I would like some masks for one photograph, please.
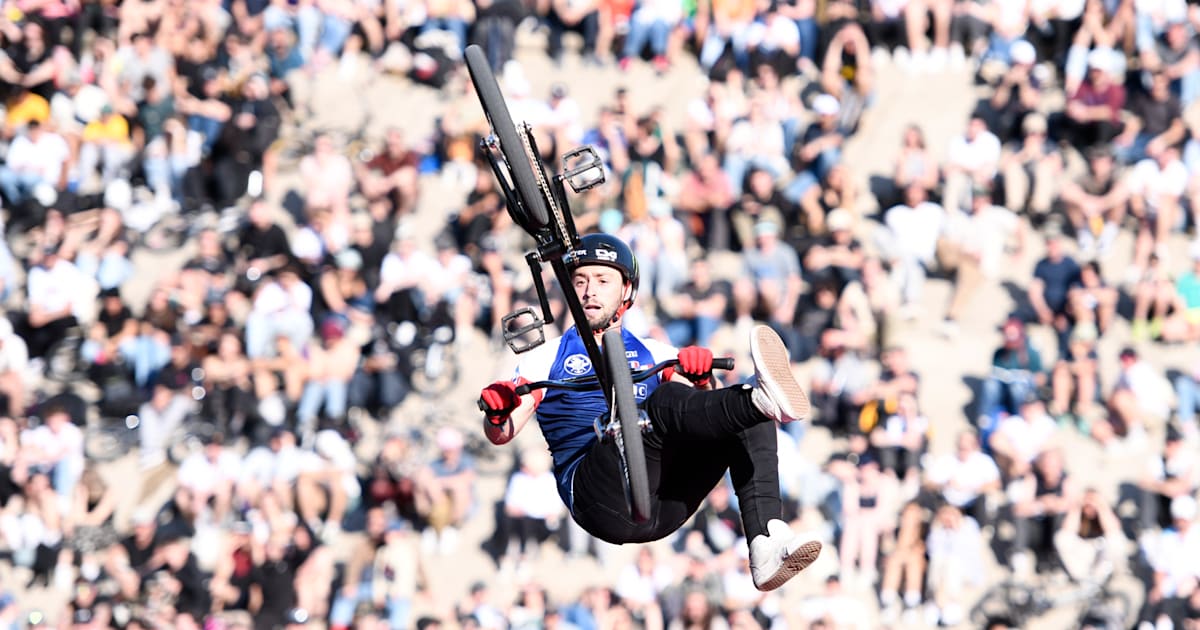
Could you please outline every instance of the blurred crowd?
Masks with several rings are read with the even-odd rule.
[[[1000,563],[1022,581],[1056,575],[1091,584],[1134,574],[1142,585],[1137,622],[1187,627],[1200,621],[1197,428],[1200,360],[1167,372],[1147,359],[1159,346],[1200,341],[1200,139],[1185,116],[1200,93],[1200,5],[1182,0],[718,0],[384,1],[376,0],[7,0],[0,11],[2,130],[0,288],[0,572],[8,576],[0,593],[0,628],[294,628],[844,628],[960,624]],[[614,552],[574,527],[557,498],[546,452],[527,450],[514,457],[503,498],[488,506],[475,488],[483,458],[472,416],[430,426],[395,412],[412,394],[435,399],[456,386],[460,355],[479,337],[497,354],[501,316],[537,301],[520,257],[528,242],[512,224],[477,141],[488,129],[460,62],[466,43],[482,44],[518,120],[529,121],[546,164],[580,143],[597,147],[608,181],[571,201],[578,228],[619,234],[639,255],[644,300],[625,317],[630,329],[678,345],[726,346],[757,321],[776,327],[811,380],[815,428],[780,428],[781,479],[788,519],[828,544],[822,592],[799,599],[753,589],[735,499],[723,483],[668,548],[642,548],[615,581],[555,602],[531,575],[547,546],[603,562]],[[974,357],[980,385],[947,453],[929,452],[931,428],[902,328],[927,322],[952,341],[984,286],[1015,285],[994,355]],[[921,79],[950,74],[984,96],[944,151],[928,147],[920,125],[905,129],[891,173],[869,179],[843,160],[843,147],[886,102],[874,87],[882,71]],[[440,92],[437,123],[416,139],[391,126],[378,138],[310,130],[311,96],[329,76],[393,76]],[[540,95],[514,56],[518,33],[531,33],[556,64],[704,73],[707,88],[678,115],[630,104],[642,85],[617,88],[592,116],[561,82]],[[489,579],[433,608],[426,563],[480,542],[497,575],[519,586],[516,601],[501,601]],[[1094,483],[1102,460],[1068,469],[1063,445],[1080,438],[1142,463],[1114,489]],[[459,194],[444,225],[418,224],[418,206],[432,177]],[[832,433],[836,451],[823,462],[798,455],[807,430]],[[121,488],[106,460],[134,450],[139,489]],[[180,269],[138,269],[134,254],[187,251]],[[24,597],[40,589],[67,602],[60,608],[31,610]],[[1102,374],[1101,339],[1121,347],[1114,374]],[[930,310],[928,280],[950,285],[950,302]],[[1029,246],[1044,253],[1029,276],[1012,273]],[[493,532],[485,541],[462,540],[462,531],[482,519]],[[146,300],[127,297],[145,277],[153,280]],[[132,491],[138,504],[127,518],[117,503]],[[298,190],[280,189],[286,173],[300,174]]]

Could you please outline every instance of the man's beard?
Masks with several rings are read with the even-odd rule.
[[[587,321],[592,332],[601,332],[610,326],[616,314],[616,308],[604,309],[588,316]]]

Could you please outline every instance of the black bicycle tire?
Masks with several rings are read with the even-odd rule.
[[[620,423],[631,502],[631,514],[635,522],[644,522],[650,519],[650,503],[649,480],[638,410],[634,395],[633,383],[620,329],[612,329],[603,334],[602,352],[609,375],[612,391],[612,404],[611,413],[616,415]]]
[[[512,213],[522,219],[516,222],[529,229],[541,230],[549,224],[550,219],[545,200],[537,183],[530,158],[524,148],[524,144],[514,124],[500,88],[483,51],[478,45],[469,45],[465,51],[465,58],[469,73],[482,107],[493,131],[499,140],[500,150],[506,161],[515,187],[525,208],[509,208]]]
[[[1131,599],[1125,592],[1110,590],[1102,594],[1098,605],[1086,601],[1079,618],[1081,622],[1090,616],[1091,612],[1097,608],[1106,612],[1110,612],[1106,604],[1116,601],[1119,608],[1120,618],[1115,619],[1107,614],[1103,615],[1106,622],[1116,621],[1116,625],[1122,628],[1130,627],[1136,615],[1136,611],[1133,607]]]
[[[1013,591],[1023,588],[1005,581],[992,587],[974,604],[968,616],[971,622],[981,627],[990,621],[994,613],[999,612],[1001,617],[1005,618],[1018,627],[1023,626],[1029,615],[1019,602],[1013,602]]]
[[[89,459],[101,463],[108,463],[116,460],[129,451],[133,441],[128,435],[133,432],[121,424],[120,426],[103,426],[87,427],[84,431],[84,447],[85,453]],[[107,422],[116,422],[114,419]],[[100,444],[96,444],[99,438]]]

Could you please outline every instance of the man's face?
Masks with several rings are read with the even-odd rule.
[[[1056,261],[1062,258],[1063,253],[1061,240],[1058,237],[1048,238],[1046,243],[1047,247],[1047,257]]]
[[[56,412],[46,417],[45,421],[47,425],[55,434],[71,421],[67,413],[61,412]]]
[[[573,282],[576,293],[584,309],[589,326],[594,330],[603,329],[612,321],[623,300],[625,293],[625,283],[622,275],[617,269],[602,265],[585,265],[576,269],[573,274]]]
[[[918,184],[913,184],[906,189],[906,204],[911,207],[916,207],[925,201],[925,190],[923,186]]]
[[[957,449],[957,453],[960,459],[964,459],[976,450],[976,442],[974,437],[969,435],[965,435],[958,438]]]

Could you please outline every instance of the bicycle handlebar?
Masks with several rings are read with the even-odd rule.
[[[528,394],[535,390],[553,388],[575,391],[584,391],[595,389],[598,383],[596,376],[587,376],[569,379],[540,381],[523,384],[515,388],[515,393],[520,396]],[[655,365],[647,370],[632,373],[634,383],[642,382],[668,368],[678,365],[678,359],[669,359]],[[714,358],[712,365],[713,369],[730,370],[734,369],[734,360],[731,356],[721,358]]]

